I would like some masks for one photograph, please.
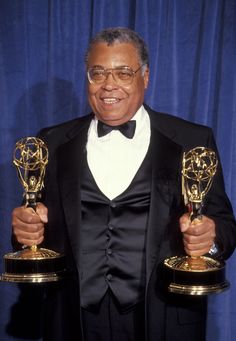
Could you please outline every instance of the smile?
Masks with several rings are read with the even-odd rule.
[[[102,101],[106,104],[114,104],[119,102],[120,100],[121,99],[113,98],[103,98]]]

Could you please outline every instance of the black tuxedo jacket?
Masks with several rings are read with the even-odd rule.
[[[179,229],[178,218],[185,212],[181,192],[181,164],[183,151],[199,146],[204,146],[216,149],[211,129],[165,114],[157,113],[146,107],[151,119],[151,131],[152,179],[151,199],[147,234],[146,292],[146,313],[147,341],[175,341],[184,339],[193,340],[204,340],[205,315],[206,311],[205,298],[180,296],[167,293],[163,282],[162,265],[163,260],[167,257],[184,253],[181,234]],[[46,173],[43,201],[48,208],[49,221],[45,234],[45,246],[56,251],[65,253],[67,257],[68,276],[66,280],[55,285],[47,285],[44,305],[45,309],[44,340],[51,341],[83,340],[80,319],[79,282],[80,211],[80,175],[86,155],[86,145],[88,128],[93,116],[92,114],[60,125],[42,130],[40,136],[46,143],[49,149],[49,162]],[[204,213],[215,220],[217,232],[217,242],[220,248],[219,257],[224,259],[230,256],[234,249],[236,238],[236,229],[231,207],[224,190],[221,168],[220,165],[206,200]]]

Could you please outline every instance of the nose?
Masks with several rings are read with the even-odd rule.
[[[106,78],[103,84],[102,85],[103,88],[109,90],[116,88],[117,88],[117,84],[115,80],[112,72],[107,72]]]

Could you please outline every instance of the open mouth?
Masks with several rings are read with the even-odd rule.
[[[100,100],[102,100],[104,104],[109,104],[107,105],[111,104],[115,104],[121,101],[119,100],[121,99],[115,98],[103,98]]]

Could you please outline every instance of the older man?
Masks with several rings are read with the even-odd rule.
[[[37,204],[37,215],[30,208],[20,207],[13,211],[13,234],[18,242],[25,245],[42,244],[67,255],[68,279],[56,287],[48,287],[45,296],[45,315],[44,340],[51,341],[119,341],[152,341],[205,340],[206,299],[169,294],[163,285],[162,270],[163,260],[167,257],[180,254],[201,255],[208,253],[214,244],[217,257],[228,258],[233,251],[236,239],[236,227],[230,204],[225,193],[220,166],[208,197],[203,217],[196,227],[190,221],[184,205],[181,190],[181,162],[183,151],[200,145],[216,149],[211,129],[167,115],[155,112],[143,104],[145,90],[148,86],[149,74],[148,52],[145,43],[135,32],[126,28],[112,28],[100,32],[90,43],[86,57],[88,84],[88,98],[92,111],[90,115],[41,131],[40,136],[47,144],[50,156],[42,202]]]

